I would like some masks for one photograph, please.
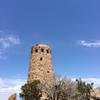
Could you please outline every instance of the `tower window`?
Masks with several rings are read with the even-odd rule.
[[[36,54],[38,51],[38,49],[35,49]]]
[[[48,54],[49,52],[49,50],[45,50],[47,51]]]
[[[41,61],[44,59],[41,57],[40,60]]]
[[[47,73],[50,73],[48,70]]]
[[[41,49],[41,52],[44,52],[44,49]]]

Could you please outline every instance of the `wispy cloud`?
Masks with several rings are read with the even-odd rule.
[[[5,36],[0,36],[0,59],[4,59],[5,57],[3,55],[5,51],[9,48],[20,44],[21,43],[20,38],[16,35],[5,35],[7,36],[3,35]]]
[[[100,78],[82,78],[82,80],[88,83],[94,83],[94,87],[100,87]],[[75,78],[71,79],[75,81],[77,79]]]
[[[18,36],[10,35],[5,37],[0,37],[0,47],[3,49],[11,47],[11,46],[20,44],[20,40]]]
[[[83,82],[84,81],[91,83],[93,82],[95,87],[100,87],[100,78],[83,78]]]
[[[10,95],[13,93],[17,93],[20,92],[20,88],[25,82],[25,80],[23,79],[4,79],[0,78],[0,100],[7,100],[7,99],[9,96]]]
[[[77,42],[79,43],[78,44],[85,47],[100,47],[100,40],[91,41],[81,40]]]

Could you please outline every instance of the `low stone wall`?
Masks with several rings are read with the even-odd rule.
[[[11,95],[8,99],[9,100],[16,100],[16,93],[15,93]]]

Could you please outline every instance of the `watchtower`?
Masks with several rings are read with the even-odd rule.
[[[32,81],[33,80],[40,80],[40,82],[44,83],[44,84],[49,82],[52,78],[53,74],[52,76],[52,67],[51,54],[51,50],[49,46],[44,44],[37,44],[33,46],[32,46],[31,50],[30,61],[29,69],[28,78],[28,82]]]

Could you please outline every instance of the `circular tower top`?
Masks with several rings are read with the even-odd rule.
[[[36,52],[44,54],[45,53],[49,53],[47,54],[51,53],[51,50],[49,46],[45,44],[35,44],[37,45],[33,45],[31,49],[31,54],[34,53],[38,53]]]
[[[48,45],[44,44],[37,44],[32,46],[35,47],[35,46],[38,47],[50,48]]]

